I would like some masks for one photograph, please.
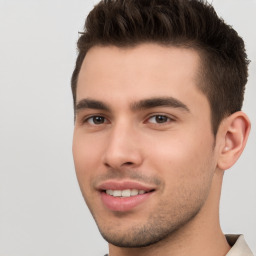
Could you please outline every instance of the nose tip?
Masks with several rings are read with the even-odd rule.
[[[135,134],[131,132],[127,132],[127,130],[121,129],[121,131],[119,130],[120,131],[115,130],[109,137],[108,143],[105,152],[103,161],[105,166],[110,168],[119,169],[123,167],[137,167],[140,165],[142,161],[142,157],[138,142],[137,142]]]
[[[128,148],[122,147],[113,147],[112,145],[111,149],[109,148],[106,153],[104,159],[104,164],[105,166],[110,168],[119,169],[123,167],[138,167],[141,163],[141,158],[139,154],[135,148],[133,150],[131,149],[130,151],[126,149]]]

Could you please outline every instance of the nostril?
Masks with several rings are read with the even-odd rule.
[[[126,162],[122,165],[133,165],[133,163],[131,162]]]
[[[105,163],[105,166],[109,168],[112,167],[107,163]]]
[[[122,164],[121,165],[121,166],[114,167],[114,164],[113,166],[110,164],[106,162],[106,163],[103,164],[108,168],[112,168],[110,167],[114,168],[118,168],[122,166],[131,166],[135,164],[132,162],[125,162]]]

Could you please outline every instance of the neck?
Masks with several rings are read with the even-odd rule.
[[[109,244],[109,256],[129,256],[133,255],[140,256],[144,255],[151,256],[183,256],[187,255],[194,256],[215,256],[217,255],[222,256],[226,255],[230,248],[222,231],[219,222],[219,202],[223,172],[220,171],[215,173],[209,195],[205,203],[197,215],[182,227],[171,234],[165,239],[155,244],[146,247],[136,248],[122,248]]]

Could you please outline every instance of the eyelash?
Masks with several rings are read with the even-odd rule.
[[[169,116],[164,114],[155,114],[150,116],[143,122],[146,123],[148,122],[152,125],[165,125],[170,123],[171,122],[175,121],[175,118]],[[86,118],[82,120],[82,124],[88,124],[94,126],[99,126],[108,123],[108,119],[102,115],[91,115],[93,116],[86,117]],[[152,119],[153,118],[163,118],[166,120],[162,122],[156,122],[158,121],[153,122],[149,122],[150,119]],[[96,124],[93,120],[93,119],[98,118],[104,119],[105,120],[101,123]],[[93,123],[90,123],[90,120],[91,118]]]
[[[153,123],[150,124],[157,125],[165,125],[170,123],[171,122],[175,121],[175,119],[167,115],[163,114],[154,114],[156,115],[151,115],[150,117],[146,119],[147,123],[150,119],[154,118],[157,119],[155,118],[160,118],[160,117],[165,119],[165,121],[163,122],[157,122],[157,121]]]
[[[106,123],[107,118],[103,117],[105,116],[99,115],[93,115],[88,117],[87,117],[83,120],[82,121],[83,125],[84,124],[88,123],[87,124],[96,126],[101,125]],[[95,123],[93,124],[88,121],[91,119],[92,119],[92,120],[96,118],[100,118],[104,119],[104,122],[99,124],[95,124]]]

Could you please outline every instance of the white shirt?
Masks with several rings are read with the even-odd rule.
[[[226,255],[227,256],[253,256],[253,254],[251,250],[249,248],[245,240],[243,235],[226,235],[226,238],[228,242],[232,248],[230,250]]]

